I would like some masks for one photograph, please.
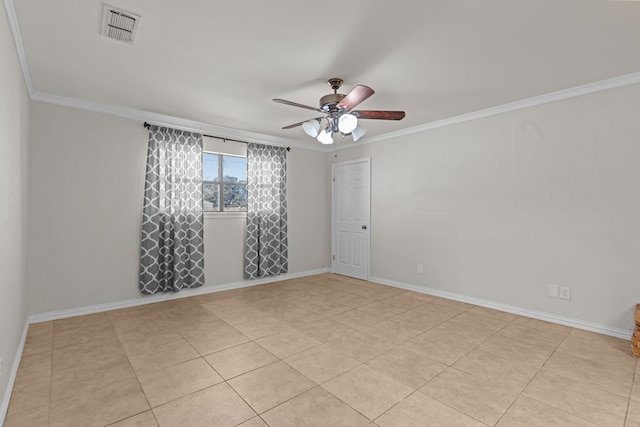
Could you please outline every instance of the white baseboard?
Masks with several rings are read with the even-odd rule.
[[[260,285],[285,280],[310,276],[329,272],[328,268],[295,273],[288,273],[276,276],[270,276],[262,279],[246,280],[229,284],[219,285],[205,286],[193,289],[186,289],[178,293],[162,294],[151,295],[127,300],[120,301],[51,312],[29,315],[28,324],[61,319],[66,318],[120,309],[143,305],[160,302],[225,291]]]
[[[28,319],[23,329],[23,333],[10,371],[6,389],[2,400],[0,403],[0,426],[4,425],[4,422],[6,417],[13,388],[17,374],[25,343],[29,325]]]
[[[370,277],[369,280],[373,282],[394,287],[467,303],[510,313],[563,325],[606,335],[624,339],[631,339],[633,331],[585,321],[527,309],[519,307],[495,302],[439,290],[376,277]]]

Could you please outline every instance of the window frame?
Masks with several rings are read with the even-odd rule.
[[[219,185],[219,206],[220,210],[216,211],[206,211],[203,206],[204,218],[231,218],[235,217],[242,218],[246,218],[247,211],[225,211],[224,209],[222,197],[225,183],[223,177],[224,179],[223,157],[232,157],[243,158],[246,162],[247,155],[233,154],[209,150],[203,150],[203,178],[202,182],[204,187],[205,182]],[[212,154],[218,156],[218,176],[219,182],[209,181],[204,180],[204,154]],[[236,183],[236,185],[242,185],[246,188],[248,183],[244,183]],[[204,190],[203,192],[203,203],[204,201]]]

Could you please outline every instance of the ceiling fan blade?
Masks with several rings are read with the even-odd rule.
[[[405,116],[405,111],[397,111],[375,110],[358,110],[356,111],[352,111],[352,114],[361,119],[370,119],[393,120],[402,120]]]
[[[279,103],[292,106],[306,109],[314,111],[322,112],[323,111],[318,108],[309,106],[290,101],[288,101],[283,99],[279,99],[275,98],[277,99],[273,99],[273,101]]]
[[[312,118],[314,119],[305,120],[305,121],[289,125],[282,128],[283,129],[289,129],[294,128],[300,126],[306,122],[309,121],[313,120],[317,120],[319,121],[323,119],[325,117],[323,117]]]
[[[372,88],[362,85],[357,85],[343,98],[341,102],[337,104],[338,108],[350,110],[354,108],[359,104],[374,94],[375,92]]]

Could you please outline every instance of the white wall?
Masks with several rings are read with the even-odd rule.
[[[30,193],[29,313],[36,314],[126,300],[140,297],[137,286],[140,230],[147,133],[140,122],[48,104],[34,102],[32,112],[32,132],[30,162],[30,177],[33,183]],[[325,153],[293,149],[289,154],[289,273],[299,273],[328,266],[329,228],[326,218],[328,206],[318,200],[318,196],[328,199],[326,186],[327,178]],[[205,266],[206,287],[242,282],[242,266],[244,218],[205,219]]]
[[[3,402],[8,398],[5,394],[11,369],[14,364],[26,320],[26,303],[27,281],[26,276],[27,244],[27,155],[29,135],[29,99],[4,8],[1,8],[0,17],[0,356],[3,360],[3,366],[0,375],[0,425],[4,414]]]
[[[640,85],[634,85],[405,136],[340,152],[335,162],[370,156],[372,160],[371,274],[375,277],[449,292],[623,329],[632,329],[632,309],[640,299],[640,96]],[[568,301],[547,297],[547,283],[571,286],[572,299]],[[424,275],[417,274],[417,263],[424,264]]]

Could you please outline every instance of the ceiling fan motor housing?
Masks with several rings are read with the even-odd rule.
[[[322,97],[319,102],[321,110],[328,112],[334,110],[336,110],[335,106],[342,101],[342,99],[347,95],[335,93],[333,94],[329,94]]]

